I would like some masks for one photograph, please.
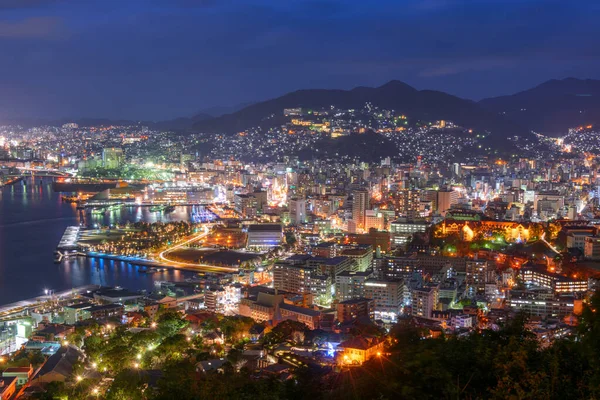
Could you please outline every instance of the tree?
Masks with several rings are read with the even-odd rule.
[[[190,344],[187,340],[186,336],[182,334],[177,334],[165,338],[157,348],[155,352],[158,358],[163,360],[168,359],[178,359],[182,357],[187,349],[189,348]]]
[[[106,400],[140,400],[144,398],[143,396],[144,382],[137,370],[126,369],[117,374],[106,396]]]
[[[158,386],[155,398],[163,400],[191,400],[198,399],[199,387],[194,364],[187,360],[173,361],[166,363],[163,369],[164,373],[163,377],[158,382]],[[207,392],[206,397],[211,397]]]
[[[172,311],[165,311],[159,315],[156,332],[163,338],[175,335],[187,326],[189,322],[181,318],[181,316],[178,312]]]

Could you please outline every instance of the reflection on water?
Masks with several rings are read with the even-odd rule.
[[[155,280],[181,281],[193,275],[188,272],[171,270],[151,275],[139,272],[137,266],[124,262],[79,257],[67,260],[58,265],[53,263],[53,252],[67,226],[79,224],[80,215],[75,205],[62,202],[59,195],[52,191],[51,180],[36,178],[34,183],[30,178],[25,182],[2,188],[0,192],[0,305],[41,295],[46,288],[60,291],[89,284],[125,287],[134,290],[144,289],[153,290]],[[124,207],[101,215],[93,215],[90,222],[105,225],[138,221],[161,222],[181,220],[189,220],[190,210],[186,207],[178,207],[171,213],[150,212],[148,207]]]
[[[111,210],[108,210],[102,213],[87,213],[86,218],[91,219],[85,223],[92,224],[97,224],[105,226],[113,225],[117,223],[122,224],[128,221],[132,223],[142,221],[153,223],[158,222],[185,221],[190,221],[191,207],[185,206],[177,206],[174,211],[167,213],[150,211],[150,207],[130,206],[125,206]],[[73,203],[72,207],[75,211],[75,206]]]

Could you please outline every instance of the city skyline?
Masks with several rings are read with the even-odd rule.
[[[274,2],[270,1],[132,1],[107,4],[99,1],[80,3],[57,0],[3,1],[0,19],[0,49],[8,62],[3,63],[0,81],[0,118],[20,117],[61,118],[95,117],[157,120],[193,115],[201,110],[217,106],[230,106],[272,98],[297,89],[322,88],[349,89],[356,86],[378,86],[392,79],[402,80],[420,89],[433,89],[470,99],[509,94],[535,86],[548,79],[572,77],[598,79],[598,55],[593,42],[599,28],[592,22],[599,5],[589,1],[580,2],[576,8],[559,1],[472,2],[468,7],[458,1],[380,2],[375,5],[359,2],[315,1]]]

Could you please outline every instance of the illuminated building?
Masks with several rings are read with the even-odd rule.
[[[384,218],[382,213],[377,211],[371,210],[366,210],[364,220],[365,218],[365,231],[369,231],[372,228],[378,230],[384,230]]]
[[[369,192],[363,189],[353,191],[353,199],[352,218],[356,225],[356,229],[360,232],[365,230],[365,211],[370,207],[370,203]]]
[[[437,309],[438,299],[438,288],[435,286],[424,286],[426,287],[416,288],[412,290],[411,312],[413,316],[415,316],[430,319],[432,316],[432,311]]]
[[[372,270],[368,270],[363,272],[355,271],[345,271],[336,275],[335,280],[335,290],[336,298],[341,301],[349,300],[354,298],[363,297],[365,294],[365,282],[373,277]]]
[[[302,108],[287,108],[282,112],[284,112],[284,116],[299,116],[303,115],[303,113]]]
[[[572,279],[562,275],[545,271],[541,268],[534,266],[523,266],[519,271],[519,276],[524,283],[552,289],[557,293],[567,293],[586,292],[589,288],[588,280],[582,280]]]
[[[104,168],[113,169],[117,169],[123,164],[124,160],[124,156],[123,149],[119,148],[104,148],[102,152],[102,160]]]
[[[290,220],[290,224],[295,225],[302,224],[306,222],[306,200],[297,198],[293,198],[289,200]]]
[[[357,318],[361,318],[366,317],[373,321],[375,313],[374,300],[362,297],[358,297],[339,302],[337,306],[337,320],[342,323],[349,322]]]
[[[542,291],[520,291],[510,290],[508,304],[514,311],[522,311],[529,315],[545,317],[549,316],[554,317],[563,317],[573,313],[576,300],[571,296],[555,296],[550,290]]]
[[[312,330],[320,328],[321,312],[309,308],[299,307],[286,303],[282,294],[272,294],[260,291],[256,296],[241,298],[239,306],[239,314],[243,316],[249,317],[260,323],[270,321],[275,325],[280,322],[289,319],[304,323]]]
[[[288,292],[300,294],[305,294],[309,293],[315,296],[327,295],[331,293],[331,278],[325,275],[319,275],[316,267],[303,264],[294,264],[283,261],[275,264],[273,268],[273,282],[274,288]]]
[[[384,350],[384,340],[377,338],[372,338],[356,337],[341,343],[336,347],[342,351],[338,355],[341,363],[348,364],[354,364],[359,365],[374,357],[380,356]]]
[[[454,205],[458,203],[459,193],[453,190],[441,190],[437,192],[437,212],[442,215],[445,215],[448,210]]]
[[[584,254],[585,258],[592,260],[600,259],[600,238],[596,237],[585,237],[584,242]]]
[[[404,294],[405,286],[403,280],[389,281],[370,279],[365,282],[364,297],[374,300],[375,308],[376,318],[388,319],[395,320],[401,308],[404,298]]]
[[[244,217],[247,218],[252,218],[256,216],[258,212],[257,200],[256,197],[250,194],[235,194],[234,199],[234,209]]]
[[[279,224],[254,224],[248,226],[248,239],[247,246],[250,247],[262,248],[266,249],[278,246],[283,242],[283,235],[282,226]]]
[[[495,272],[489,265],[487,261],[481,260],[468,260],[466,263],[466,274],[465,283],[469,289],[475,292],[481,292],[485,290],[485,283],[494,283]]]
[[[418,190],[411,190],[405,189],[398,191],[395,195],[395,204],[396,212],[402,216],[406,217],[410,220],[417,218],[420,214],[421,198],[421,192]]]
[[[398,246],[402,246],[406,245],[412,236],[416,233],[421,232],[425,232],[429,224],[423,220],[422,221],[414,220],[410,221],[406,219],[399,219],[390,223],[390,229],[392,240],[392,244],[394,247]]]
[[[373,258],[373,247],[369,245],[360,245],[356,248],[352,248],[344,250],[341,253],[342,256],[348,257],[356,262],[358,271],[365,271],[372,266],[371,265]]]
[[[477,233],[482,233],[486,237],[491,237],[493,241],[498,238],[491,236],[497,232],[501,232],[502,238],[508,242],[527,242],[530,238],[530,224],[523,224],[511,221],[497,221],[493,220],[489,221],[484,220],[471,222],[467,220],[445,219],[441,224],[436,227],[435,234],[438,237],[446,237],[453,234],[459,235],[464,241],[472,241]]]
[[[406,277],[410,277],[414,272],[422,272],[419,264],[419,260],[415,257],[409,256],[411,257],[390,257],[374,258],[374,275],[379,279],[385,280],[402,279]]]

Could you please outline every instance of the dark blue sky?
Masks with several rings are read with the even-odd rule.
[[[391,79],[400,79],[420,89],[436,89],[473,99],[510,93],[531,87],[548,79],[565,77],[600,78],[600,5],[598,1],[542,0],[361,0],[45,0],[0,0],[0,117],[94,117],[160,119],[190,115],[201,109],[218,105],[231,105],[274,97],[299,88],[350,88],[360,85],[380,85]]]

